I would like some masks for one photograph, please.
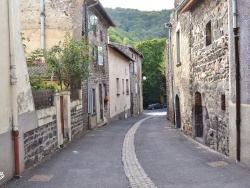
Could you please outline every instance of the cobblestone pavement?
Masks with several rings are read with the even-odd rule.
[[[137,130],[142,123],[146,120],[150,118],[151,117],[148,117],[141,120],[134,125],[128,132],[125,137],[123,145],[122,156],[122,160],[125,173],[129,181],[132,188],[156,188],[155,184],[154,184],[145,172],[143,168],[141,166],[139,162],[135,152],[134,137]]]

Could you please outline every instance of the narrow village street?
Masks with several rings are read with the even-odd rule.
[[[250,188],[250,170],[241,164],[229,159],[222,155],[206,147],[187,137],[180,131],[171,126],[170,122],[166,121],[166,113],[164,108],[160,110],[144,111],[143,115],[119,121],[116,121],[100,128],[96,128],[90,131],[73,141],[68,145],[48,157],[39,164],[21,174],[21,178],[17,180],[13,180],[2,186],[6,188],[42,187],[51,188],[74,188],[78,187],[89,188],[116,188],[139,187],[143,188],[150,187],[157,187],[161,188],[168,187],[201,187]]]

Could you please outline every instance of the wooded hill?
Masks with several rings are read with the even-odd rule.
[[[109,29],[109,36],[111,42],[116,42],[121,44],[130,45],[134,46],[137,42],[154,39],[155,38],[168,38],[168,31],[164,23],[168,23],[169,21],[172,10],[152,11],[142,11],[135,9],[116,8],[114,9],[110,8],[106,8],[106,10],[117,27]]]

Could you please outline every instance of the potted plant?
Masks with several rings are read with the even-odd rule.
[[[105,96],[104,99],[104,103],[106,104],[109,100],[108,96]]]

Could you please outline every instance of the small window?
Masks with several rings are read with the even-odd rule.
[[[122,79],[122,85],[123,93],[125,93],[125,86],[124,79]]]
[[[128,96],[129,94],[129,83],[127,78],[126,80],[126,92]]]
[[[103,48],[99,46],[98,47],[98,65],[104,65],[103,56]]]
[[[120,91],[119,78],[116,78],[116,85],[117,91],[117,95],[120,95]]]
[[[92,50],[92,55],[94,60],[94,64],[97,64],[98,56],[98,51],[97,53],[98,49],[98,48],[95,44]]]
[[[221,95],[221,110],[226,110],[226,104],[225,95],[223,95],[225,94]]]
[[[101,29],[100,31],[100,39],[102,43],[103,41],[103,33]]]
[[[95,89],[92,89],[92,103],[93,111],[91,112],[96,113],[96,102],[95,93]]]
[[[97,29],[95,24],[93,27],[92,25],[93,29],[93,34],[96,38],[97,34]]]
[[[135,94],[138,94],[138,83],[135,83]]]
[[[212,42],[212,30],[211,21],[209,21],[206,26],[206,46],[209,46]]]
[[[138,63],[134,62],[134,73],[137,74],[137,64]]]
[[[177,62],[179,65],[181,61],[180,60],[180,43],[181,45],[180,40],[180,31],[177,31],[176,35],[176,39],[177,51]]]

